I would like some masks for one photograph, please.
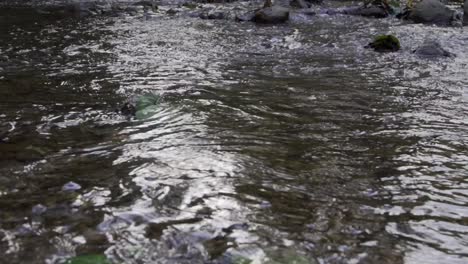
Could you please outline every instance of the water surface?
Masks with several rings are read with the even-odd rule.
[[[467,55],[467,30],[407,24],[393,19],[376,20],[357,17],[319,15],[311,18],[297,16],[289,25],[261,26],[224,20],[209,21],[180,15],[153,14],[111,17],[58,17],[5,12],[1,13],[0,48],[0,258],[13,263],[61,263],[70,256],[103,253],[114,263],[234,263],[243,257],[258,263],[289,263],[294,260],[309,263],[465,263],[468,259],[468,184],[466,179],[468,155],[468,125],[466,121]],[[126,117],[116,111],[124,102],[147,93],[159,94],[162,99],[157,112],[149,119],[139,120]],[[419,58],[411,52],[428,37],[435,37],[457,57],[432,60]],[[375,34],[392,33],[401,38],[402,50],[397,53],[378,54],[363,48]]]

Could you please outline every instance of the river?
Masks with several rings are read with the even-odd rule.
[[[164,14],[75,17],[52,16],[26,9],[4,9],[0,13],[0,263],[61,263],[75,255],[104,254],[114,263],[248,263],[353,263],[468,263],[468,253],[468,36],[466,29],[410,24],[393,18],[375,19],[337,15],[300,16],[286,24],[262,26],[225,20],[204,20],[183,15]],[[127,117],[115,111],[126,101],[148,93],[162,97],[158,109],[150,118],[142,120]],[[412,51],[428,37],[436,38],[457,57],[432,60],[418,57]],[[395,53],[376,53],[363,47],[377,34],[394,33],[402,42],[402,50]]]

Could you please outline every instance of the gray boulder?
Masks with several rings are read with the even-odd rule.
[[[438,41],[434,40],[426,40],[424,43],[415,50],[414,51],[415,54],[419,56],[428,58],[445,57],[454,57],[455,55],[449,52],[442,48],[441,44]]]
[[[426,23],[442,25],[450,25],[454,17],[454,11],[449,8],[442,3],[438,0],[423,0],[415,5],[413,9],[410,12],[408,18],[413,21],[417,23]]]
[[[383,18],[387,17],[390,13],[389,10],[382,6],[370,5],[372,6],[366,6],[352,7],[344,9],[342,13],[344,14],[351,15],[362,16],[366,17]]]
[[[272,6],[270,7],[266,7],[261,9],[256,12],[253,21],[257,23],[272,24],[282,23],[286,22],[289,18],[289,9],[285,7],[279,6]]]

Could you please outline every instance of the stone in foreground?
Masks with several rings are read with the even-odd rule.
[[[455,55],[447,51],[442,47],[440,43],[434,40],[426,40],[422,45],[417,48],[414,52],[416,55],[427,58],[448,57],[454,57]]]

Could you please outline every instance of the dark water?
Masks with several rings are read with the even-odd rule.
[[[0,21],[0,263],[62,263],[71,256],[103,253],[114,263],[241,263],[242,257],[257,263],[468,263],[468,125],[467,121],[468,81],[468,32],[464,29],[405,24],[393,19],[378,20],[341,16],[294,17],[292,23],[276,26],[258,26],[225,20],[209,21],[183,16],[152,15],[82,18],[32,14],[27,11],[2,10]],[[149,120],[130,119],[115,112],[127,99],[149,92],[162,96],[159,110]],[[373,35],[394,32],[401,40],[403,47],[399,53],[378,54],[363,48]],[[411,52],[427,37],[437,38],[456,58],[429,60],[419,58]]]

